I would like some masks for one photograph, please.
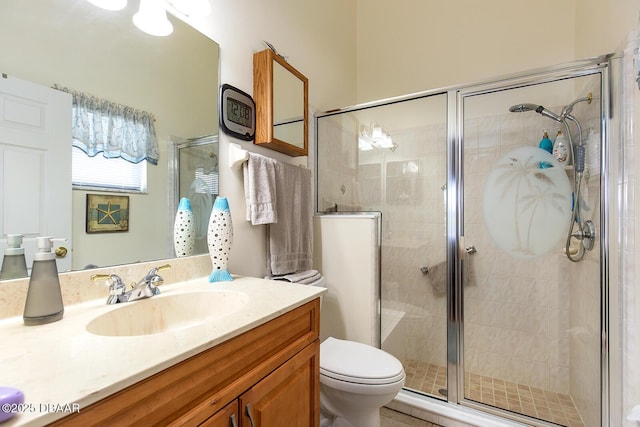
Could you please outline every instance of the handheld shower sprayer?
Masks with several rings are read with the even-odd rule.
[[[560,123],[562,122],[562,118],[556,114],[549,110],[544,107],[545,106],[534,104],[527,103],[523,104],[518,104],[511,107],[509,109],[510,112],[520,112],[533,111],[547,117]]]
[[[583,174],[585,166],[585,148],[583,144],[582,133],[582,129],[580,123],[571,113],[575,105],[581,102],[585,102],[591,104],[593,96],[590,92],[586,97],[577,99],[571,103],[564,107],[560,115],[553,112],[540,105],[528,103],[520,104],[515,105],[509,108],[509,112],[520,112],[533,111],[564,125],[568,139],[570,148],[574,156],[574,204],[571,217],[569,230],[566,241],[565,252],[568,259],[574,262],[582,260],[587,250],[591,250],[595,242],[595,229],[591,221],[582,221],[582,203],[581,187]],[[568,121],[573,122],[577,128],[578,142],[577,146],[574,146]],[[577,254],[572,252],[570,246],[572,238],[577,238],[580,242],[580,247]],[[577,224],[578,230],[574,232],[574,224]]]

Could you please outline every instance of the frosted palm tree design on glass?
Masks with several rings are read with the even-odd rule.
[[[491,235],[501,248],[518,257],[532,257],[540,255],[551,249],[562,235],[571,207],[571,190],[568,178],[564,170],[549,153],[534,147],[521,147],[507,154],[496,165],[487,180],[484,203],[485,219]],[[544,169],[539,168],[541,162],[548,162],[552,167]]]

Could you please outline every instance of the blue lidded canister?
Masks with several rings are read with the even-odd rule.
[[[539,148],[546,151],[551,154],[552,154],[553,150],[553,143],[549,138],[547,129],[543,130],[543,136],[539,144]],[[552,166],[550,163],[546,162],[540,162],[539,166],[541,169],[548,168]]]

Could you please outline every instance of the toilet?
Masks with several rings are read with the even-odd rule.
[[[372,346],[356,342],[329,337],[320,344],[320,391],[321,427],[380,427],[380,408],[392,401],[404,385],[405,373],[401,362],[390,354]],[[322,286],[324,282],[324,277],[309,285]]]
[[[401,362],[389,353],[365,344],[328,337],[320,346],[320,389],[321,427],[380,427],[380,408],[392,401],[404,385],[405,373]]]

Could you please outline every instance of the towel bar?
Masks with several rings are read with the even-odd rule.
[[[231,168],[240,167],[244,161],[248,160],[249,156],[248,151],[243,149],[239,144],[235,143],[229,143],[229,164]]]

